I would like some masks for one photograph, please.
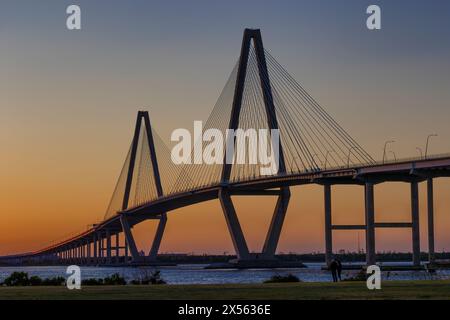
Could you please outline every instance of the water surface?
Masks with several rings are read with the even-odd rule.
[[[331,275],[329,271],[321,270],[323,263],[305,263],[309,268],[269,269],[248,269],[244,270],[232,269],[203,269],[207,265],[193,264],[187,264],[174,266],[158,267],[161,272],[162,278],[170,284],[213,284],[236,283],[260,283],[268,279],[274,275],[293,274],[303,281],[308,282],[316,282],[331,281]],[[81,271],[82,279],[95,278],[103,278],[118,272],[121,275],[128,281],[144,277],[154,271],[155,267],[102,267],[82,266]],[[0,281],[2,281],[14,271],[20,271],[27,272],[30,276],[34,275],[44,278],[49,278],[59,276],[66,277],[66,266],[26,266],[24,267],[0,267]],[[382,272],[382,280],[419,280],[442,279],[450,279],[450,270],[446,270],[438,270],[434,275],[430,274],[426,271],[398,271]],[[343,270],[343,278],[352,277],[359,272],[356,270]],[[390,263],[390,265],[400,265],[403,263]]]

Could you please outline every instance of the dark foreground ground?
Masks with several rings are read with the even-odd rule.
[[[220,299],[279,299],[288,300],[333,299],[450,299],[450,280],[443,281],[390,281],[382,282],[382,290],[368,291],[365,282],[344,282],[335,284],[331,283],[296,283],[274,284],[253,284],[201,285],[158,285],[138,286],[134,285],[118,286],[85,286],[80,290],[69,290],[64,287],[0,287],[0,299],[115,299],[201,299],[205,300]]]

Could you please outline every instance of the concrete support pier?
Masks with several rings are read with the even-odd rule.
[[[419,216],[419,212],[418,183],[414,180],[411,184],[411,207],[412,229],[412,238],[413,260],[413,266],[420,266],[420,247]]]
[[[93,256],[94,264],[97,264],[98,262],[98,243],[96,234],[94,234],[93,237]]]
[[[159,221],[155,236],[154,237],[153,242],[151,248],[149,252],[149,257],[150,261],[155,261],[157,260],[157,256],[163,236],[165,228],[167,221],[167,214],[163,213],[160,218]]]
[[[103,253],[104,247],[103,238],[101,233],[99,231],[98,236],[98,242],[99,252],[98,256],[99,260],[99,263],[103,263],[104,251]]]
[[[281,188],[277,201],[273,215],[271,221],[264,244],[262,252],[265,259],[274,259],[275,257],[276,249],[278,244],[286,214],[291,194],[289,188]]]
[[[238,260],[249,260],[250,256],[246,241],[243,234],[231,197],[228,191],[222,188],[219,192],[219,197],[222,208],[226,221],[228,229],[232,239],[233,244]]]
[[[111,254],[112,250],[111,243],[111,235],[109,230],[106,230],[106,252],[107,264],[110,264],[111,262]]]
[[[428,224],[428,231],[429,263],[431,264],[435,262],[435,254],[434,231],[434,208],[433,183],[433,179],[428,177],[427,182],[427,202]]]
[[[131,232],[131,229],[129,225],[128,220],[126,216],[122,215],[120,219],[122,227],[126,241],[126,248],[130,248],[130,252],[132,257],[132,262],[137,263],[140,261],[140,257],[133,236]],[[126,257],[128,254],[128,250],[126,249]]]
[[[329,265],[332,259],[332,223],[331,200],[331,185],[327,184],[328,185],[324,185],[324,200],[325,222],[325,258],[327,266]]]
[[[372,265],[376,264],[375,236],[375,223],[374,200],[374,184],[369,182],[365,184],[365,200],[366,234],[366,265]]]
[[[118,265],[119,262],[120,250],[120,244],[119,233],[117,232],[115,236],[116,241],[115,242],[115,261]]]

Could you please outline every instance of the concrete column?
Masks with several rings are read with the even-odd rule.
[[[156,261],[163,235],[167,221],[167,217],[166,213],[163,213],[160,218],[153,242],[149,254],[149,259],[152,261]]]
[[[123,216],[122,214],[120,219],[121,221],[122,227],[128,246],[127,246],[130,250],[133,261],[133,262],[137,262],[140,261],[140,257],[132,234],[131,229],[129,225],[127,217]]]
[[[93,259],[95,264],[99,263],[98,262],[98,245],[97,236],[95,233],[93,236]]]
[[[374,200],[374,187],[373,183],[365,183],[365,202],[366,224],[366,265],[372,265],[376,264],[375,234],[375,223]]]
[[[117,232],[115,236],[116,241],[115,242],[115,254],[116,258],[115,259],[116,263],[119,263],[120,249],[119,232]]]
[[[281,233],[290,198],[290,191],[288,187],[283,187],[280,191],[281,193],[278,197],[274,212],[271,221],[265,241],[262,252],[265,259],[274,259],[277,247]]]
[[[232,240],[237,256],[238,260],[249,260],[250,256],[246,241],[241,228],[234,206],[232,202],[231,197],[228,191],[222,188],[219,192],[219,198],[226,221],[229,232],[231,236]]]
[[[435,259],[434,226],[434,207],[433,184],[433,179],[428,177],[427,182],[427,198],[428,220],[428,231],[429,261],[430,263],[434,263]]]
[[[88,264],[91,264],[91,258],[92,260],[91,251],[91,241],[89,238],[87,241],[87,258]]]
[[[416,267],[420,265],[420,249],[419,216],[419,212],[418,183],[414,181],[415,182],[411,182],[411,205],[412,227],[412,237],[413,259],[413,263]]]
[[[99,232],[98,237],[98,243],[99,253],[98,255],[99,259],[99,263],[103,263],[103,258],[104,254],[103,249],[103,238],[101,234]]]
[[[326,184],[328,185],[324,185],[324,199],[325,221],[325,261],[328,266],[331,263],[332,257],[332,226],[331,191],[331,185]]]
[[[109,230],[106,230],[106,251],[107,263],[110,264],[111,262],[111,235]]]
[[[87,264],[89,262],[88,249],[89,243],[87,239],[85,240],[84,241],[84,264]]]
[[[126,239],[126,237],[124,237],[124,262],[127,263],[128,263],[128,259],[129,255],[128,250],[128,243]]]

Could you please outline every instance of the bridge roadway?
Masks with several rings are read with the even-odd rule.
[[[133,251],[129,238],[125,235],[125,244],[119,246],[119,233],[129,230],[135,225],[147,219],[160,219],[162,214],[191,205],[219,198],[221,190],[227,190],[230,195],[279,195],[283,187],[311,184],[324,185],[326,257],[328,263],[332,256],[332,230],[345,230],[366,229],[366,242],[367,264],[375,263],[375,245],[374,232],[375,228],[412,228],[413,258],[416,265],[420,263],[420,248],[418,210],[418,194],[417,183],[427,180],[428,212],[428,232],[430,261],[434,260],[433,203],[433,178],[450,176],[450,155],[429,156],[425,159],[416,158],[376,164],[367,166],[357,166],[342,168],[335,168],[313,172],[307,172],[266,177],[247,181],[209,186],[186,192],[163,196],[149,203],[123,211],[112,217],[75,236],[37,251],[23,254],[0,257],[0,261],[12,263],[37,262],[45,262],[66,263],[71,262],[91,264],[128,263],[136,262],[138,253]],[[403,182],[411,184],[411,201],[412,219],[411,223],[375,223],[373,185],[384,182]],[[331,225],[331,185],[360,185],[365,187],[366,219],[366,225]],[[116,235],[116,246],[111,246],[111,239],[112,235]],[[121,248],[124,252],[123,258],[119,254]],[[131,249],[131,258],[127,253]],[[115,250],[115,257],[110,253]]]

